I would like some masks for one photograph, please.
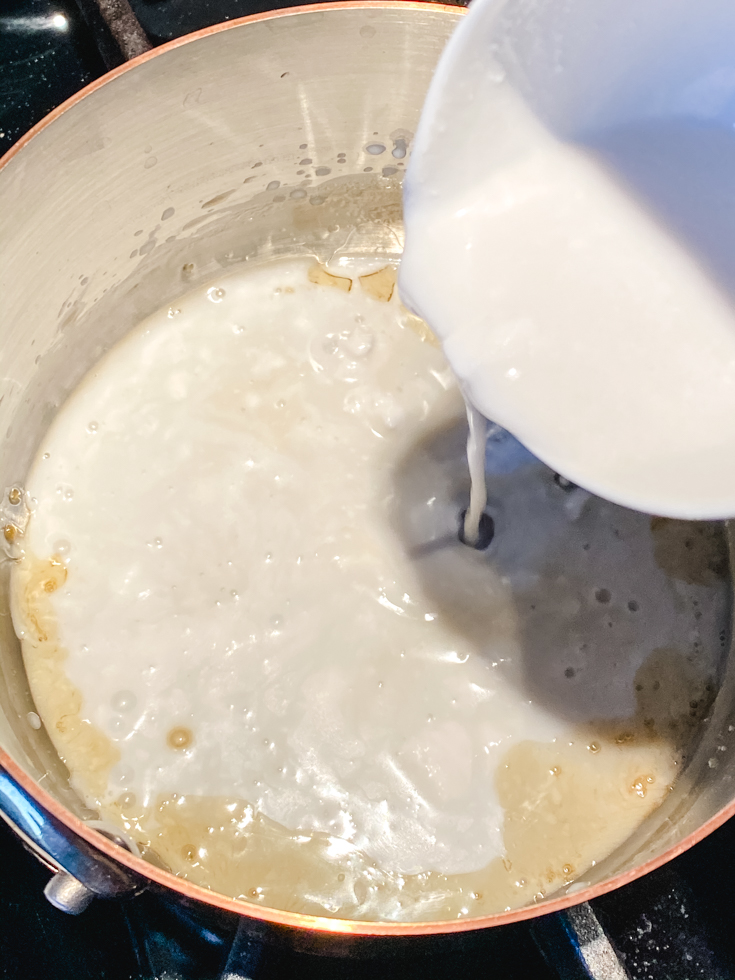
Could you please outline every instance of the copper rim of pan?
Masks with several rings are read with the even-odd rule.
[[[214,893],[136,857],[99,834],[70,812],[39,786],[0,747],[0,764],[46,811],[103,854],[139,875],[190,900],[285,928],[359,937],[423,936],[464,932],[514,923],[565,909],[619,888],[643,876],[677,857],[714,831],[735,814],[735,799],[685,839],[653,859],[602,883],[539,904],[496,914],[460,919],[423,922],[373,922],[314,916],[266,908]],[[201,38],[250,23],[319,11],[355,9],[392,9],[448,12],[455,16],[463,10],[454,5],[408,0],[333,0],[326,2],[269,11],[215,25],[176,39],[146,52],[97,79],[60,105],[25,134],[0,160],[0,170],[40,132],[83,99],[117,77],[160,54]]]

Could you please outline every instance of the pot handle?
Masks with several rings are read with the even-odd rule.
[[[50,901],[64,911],[79,913],[93,897],[107,898],[120,898],[140,892],[146,885],[143,878],[119,865],[112,859],[100,852],[47,811],[0,765],[0,814],[34,854],[55,873],[47,887],[46,894]],[[119,846],[125,846],[122,840],[114,839]]]
[[[77,5],[88,27],[94,36],[95,42],[106,68],[111,69],[151,49],[152,44],[139,22],[128,0],[76,0]]]

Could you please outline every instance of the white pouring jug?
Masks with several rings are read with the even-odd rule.
[[[735,515],[735,6],[725,0],[655,0],[643,6],[633,0],[477,0],[444,51],[425,104],[404,191],[406,246],[399,283],[404,300],[434,328],[471,401],[487,417],[511,430],[530,450],[569,479],[618,503],[665,516],[707,519]]]

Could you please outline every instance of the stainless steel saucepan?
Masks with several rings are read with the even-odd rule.
[[[243,261],[306,252],[322,257],[341,250],[396,258],[401,250],[401,179],[431,73],[463,10],[431,3],[381,2],[316,4],[264,14],[214,27],[145,53],[91,85],[46,118],[0,162],[0,488],[22,485],[31,459],[56,410],[97,359],[141,319],[194,286]],[[585,884],[561,892],[536,905],[497,915],[440,922],[360,922],[308,916],[259,907],[207,891],[137,857],[93,827],[93,818],[70,789],[65,771],[45,734],[27,722],[33,707],[7,607],[7,581],[4,576],[0,604],[0,809],[7,820],[55,871],[48,894],[61,908],[80,910],[91,896],[116,897],[147,887],[201,916],[234,922],[252,935],[274,934],[301,947],[327,952],[456,934],[554,912],[615,888],[672,859],[735,813],[735,698],[727,657],[706,732],[669,798],[622,848],[588,874]]]

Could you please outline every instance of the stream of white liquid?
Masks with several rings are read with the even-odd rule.
[[[468,423],[467,458],[470,477],[470,502],[464,518],[463,532],[464,542],[473,547],[477,545],[480,535],[480,523],[487,501],[487,491],[485,461],[488,427],[487,420],[467,401],[466,408]]]

